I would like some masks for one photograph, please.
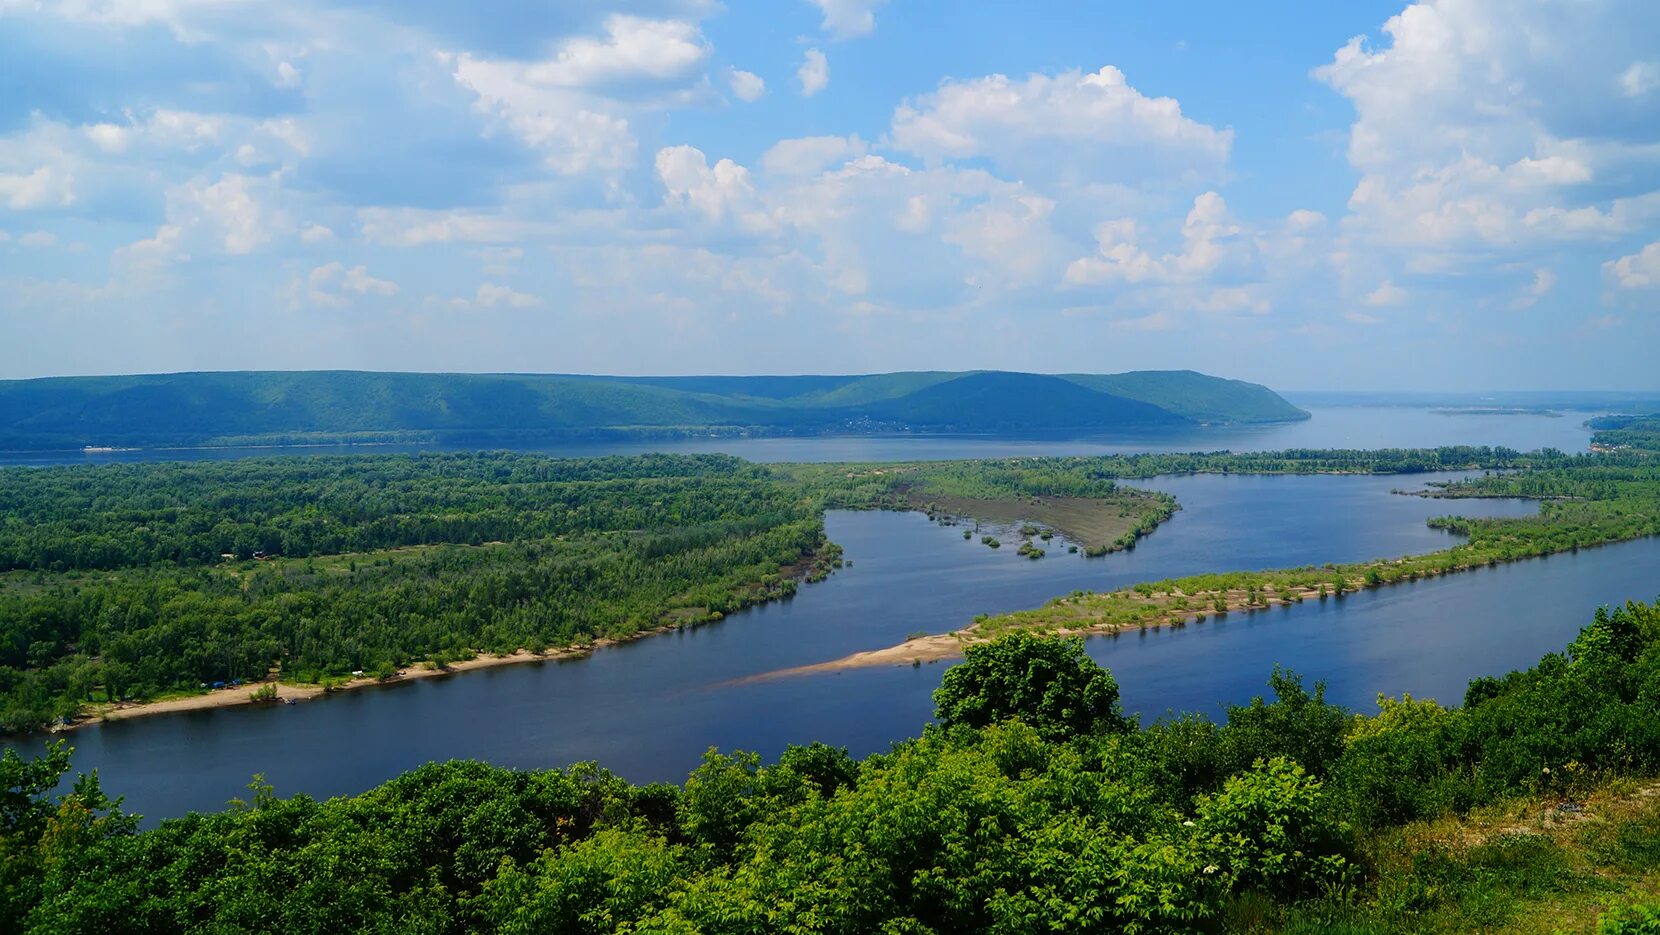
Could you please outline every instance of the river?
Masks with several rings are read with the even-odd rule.
[[[1432,409],[1392,406],[1311,406],[1309,420],[1264,425],[1204,427],[1152,434],[1072,435],[1021,437],[918,435],[698,438],[621,442],[576,442],[526,446],[518,449],[571,457],[652,452],[726,453],[761,462],[932,460],[1039,455],[1092,455],[1155,452],[1282,450],[1292,448],[1368,448],[1491,445],[1526,451],[1546,447],[1579,452],[1586,448],[1591,432],[1582,423],[1594,413],[1575,412],[1562,416],[1478,413],[1451,415]],[[220,460],[289,453],[338,454],[375,452],[398,453],[447,449],[429,445],[331,445],[302,448],[143,449],[101,452],[0,452],[0,466],[99,463],[157,460]]]
[[[1390,493],[1434,477],[1234,476],[1159,477],[1137,484],[1175,494],[1184,509],[1133,551],[1091,560],[1054,548],[1038,563],[983,546],[918,514],[832,512],[826,526],[851,565],[786,602],[750,609],[715,625],[604,649],[587,659],[500,668],[361,691],[296,706],[230,709],[113,722],[71,733],[77,770],[97,768],[109,789],[151,823],[186,811],[218,809],[259,772],[282,794],[336,795],[359,792],[426,761],[463,756],[526,769],[595,759],[634,781],[681,780],[708,747],[755,749],[771,757],[787,743],[825,740],[862,756],[921,730],[942,665],[755,680],[755,676],[892,644],[917,631],[946,632],[981,614],[1031,607],[1075,589],[1105,590],[1141,581],[1203,572],[1357,560],[1433,550],[1451,541],[1423,521],[1442,512],[1513,516],[1536,508],[1521,501],[1435,501]],[[1458,701],[1467,678],[1531,664],[1544,652],[1560,649],[1600,603],[1653,598],[1660,540],[1648,540],[1541,560],[1173,630],[1089,641],[1089,652],[1116,672],[1127,709],[1151,718],[1170,710],[1211,712],[1259,693],[1275,662],[1330,683],[1333,699],[1361,708],[1382,690]],[[731,439],[565,446],[545,450],[571,456],[659,450],[727,452],[760,461],[894,460],[1145,451],[1483,444],[1582,451],[1589,437],[1578,416],[1446,415],[1406,408],[1332,407],[1303,422],[1145,437],[1009,438],[921,436]],[[0,455],[0,465],[242,457],[283,453],[272,449]],[[359,447],[304,450],[309,453],[401,450]],[[39,748],[35,737],[13,745]]]
[[[162,817],[222,807],[257,771],[283,794],[333,795],[358,792],[429,760],[468,756],[511,767],[550,767],[593,758],[634,781],[681,780],[708,747],[753,749],[774,757],[786,743],[825,740],[862,755],[919,732],[943,665],[756,680],[754,676],[895,643],[914,631],[949,631],[977,614],[1033,606],[1077,588],[1108,589],[1143,580],[1219,569],[1273,567],[1433,550],[1451,539],[1423,523],[1454,504],[1389,493],[1406,481],[1395,477],[1202,476],[1156,478],[1144,484],[1176,494],[1185,509],[1133,551],[1091,560],[1056,549],[1038,563],[982,546],[915,513],[832,512],[826,526],[852,565],[788,601],[744,611],[718,624],[605,649],[584,660],[514,666],[349,693],[304,705],[207,711],[111,723],[73,732],[76,769],[98,768],[106,786],[152,823]],[[1261,691],[1275,662],[1332,683],[1333,699],[1362,707],[1379,691],[1406,691],[1456,702],[1468,677],[1523,666],[1564,645],[1598,603],[1653,598],[1660,540],[1645,540],[1332,600],[1138,636],[1090,640],[1089,651],[1118,676],[1127,709],[1151,718],[1168,710],[1208,712]],[[1521,501],[1462,501],[1454,506],[1466,514],[1518,515],[1536,507]]]

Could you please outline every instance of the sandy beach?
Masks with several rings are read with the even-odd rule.
[[[73,730],[109,721],[202,710],[311,701],[334,693],[396,684],[409,681],[450,676],[470,671],[518,664],[547,662],[580,658],[604,647],[678,629],[678,625],[668,625],[637,633],[624,639],[601,639],[585,645],[551,650],[539,654],[523,650],[508,655],[481,655],[472,659],[455,662],[441,669],[422,664],[401,669],[393,676],[383,679],[367,676],[357,677],[328,689],[320,685],[265,680],[167,700],[92,706],[86,715],[57,730]],[[255,691],[271,684],[276,684],[277,698],[254,701]]]

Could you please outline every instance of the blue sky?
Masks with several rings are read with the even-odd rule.
[[[1275,4],[959,3],[882,0],[451,2],[444,0],[0,0],[0,378],[196,369],[317,368],[644,373],[779,373],[988,368],[1058,371],[1193,368],[1291,389],[1654,389],[1660,335],[1660,6],[1644,0],[1457,0]]]

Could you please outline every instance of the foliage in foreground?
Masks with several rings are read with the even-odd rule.
[[[60,749],[43,762],[0,759],[0,916],[24,932],[292,931],[723,932],[1193,931],[1259,927],[1368,932],[1409,928],[1480,890],[1484,926],[1502,925],[1526,904],[1493,895],[1549,893],[1555,859],[1536,842],[1500,840],[1460,855],[1424,850],[1404,869],[1378,863],[1379,846],[1405,823],[1465,812],[1521,794],[1562,801],[1615,774],[1654,775],[1660,764],[1660,610],[1631,605],[1597,615],[1570,647],[1527,671],[1472,683],[1465,706],[1451,709],[1403,698],[1373,716],[1350,715],[1287,674],[1275,673],[1274,697],[1231,709],[1219,724],[1195,716],[1139,728],[1112,709],[1117,685],[1073,644],[1021,636],[975,648],[938,695],[940,722],[917,739],[857,762],[827,746],[792,747],[772,766],[752,754],[710,754],[683,786],[632,786],[592,765],[522,773],[464,761],[425,766],[355,798],[277,800],[266,788],[222,814],[188,816],[139,833],[90,781],[57,798],[47,791],[67,765]],[[1638,906],[1609,914],[1605,932],[1647,932],[1654,910]],[[1608,859],[1660,862],[1640,826]],[[1626,901],[1595,876],[1573,881],[1603,904]]]

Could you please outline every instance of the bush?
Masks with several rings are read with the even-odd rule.
[[[968,647],[964,662],[949,669],[934,694],[937,720],[944,726],[983,727],[1016,717],[1050,738],[1092,733],[1098,730],[1122,731],[1128,726],[1118,709],[1118,686],[1110,674],[1085,654],[1082,640],[1045,638],[1019,630],[987,643]]]
[[[1318,891],[1322,886],[1341,882],[1352,873],[1345,851],[1347,827],[1332,820],[1322,797],[1320,782],[1308,776],[1301,765],[1279,756],[1228,779],[1218,795],[1201,799],[1198,806],[1199,847],[1206,860],[1238,888],[1260,888],[1278,896],[1298,896]]]
[[[1597,930],[1597,935],[1660,935],[1660,903],[1615,908],[1601,918]]]

